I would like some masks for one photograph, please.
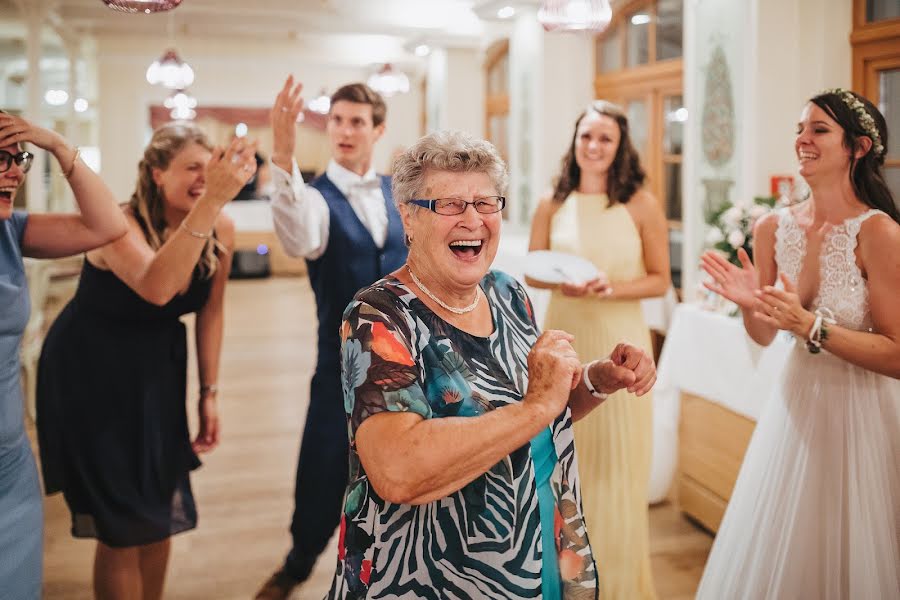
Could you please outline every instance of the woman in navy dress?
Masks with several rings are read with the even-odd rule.
[[[46,493],[63,492],[72,516],[72,535],[97,540],[94,568],[94,592],[97,599],[130,598],[157,599],[162,595],[172,535],[195,528],[197,516],[188,473],[199,466],[198,454],[218,445],[217,380],[222,337],[224,293],[234,235],[234,224],[219,210],[232,199],[255,171],[254,145],[237,138],[226,151],[212,149],[203,133],[193,125],[173,122],[156,130],[139,164],[137,187],[124,211],[130,231],[117,242],[87,254],[78,290],[49,330],[42,352],[37,386],[38,428]],[[179,317],[195,312],[199,380],[199,433],[191,443],[186,412],[187,345],[185,328]]]
[[[24,429],[23,400],[20,379],[19,349],[22,335],[30,315],[30,304],[22,256],[49,258],[71,255],[105,244],[125,234],[127,226],[111,192],[97,175],[78,160],[78,151],[56,133],[34,125],[28,121],[0,111],[0,304],[3,308],[0,312],[0,596],[10,600],[36,600],[41,594],[43,516],[39,481],[29,442]],[[13,201],[32,163],[33,155],[21,147],[22,143],[30,143],[54,155],[72,190],[81,214],[29,214],[13,210]]]

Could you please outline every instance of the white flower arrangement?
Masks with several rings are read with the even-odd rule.
[[[735,265],[740,265],[737,255],[738,249],[743,248],[752,256],[752,242],[753,228],[758,220],[773,210],[776,203],[776,197],[757,197],[752,204],[726,204],[710,215],[708,222],[709,227],[705,237],[706,246],[721,252]]]

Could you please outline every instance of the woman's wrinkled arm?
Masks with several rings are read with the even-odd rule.
[[[426,419],[411,413],[385,412],[371,416],[362,423],[356,433],[356,446],[363,466],[375,490],[384,500],[399,504],[425,504],[447,496],[459,490],[536,436],[549,422],[538,412],[523,404],[515,404],[498,409],[477,417],[457,417]]]
[[[355,444],[360,460],[374,489],[386,501],[401,504],[424,504],[447,496],[459,490],[527,443],[554,420],[565,409],[575,376],[580,376],[580,365],[570,343],[571,335],[558,331],[550,331],[540,335],[528,356],[529,380],[527,393],[521,402],[496,409],[475,417],[447,417],[426,419],[412,412],[384,411],[368,417],[356,428]],[[390,344],[390,340],[379,332],[379,339],[359,345],[374,347],[373,356]],[[391,357],[405,364],[413,364],[405,350],[395,347]],[[360,361],[344,356],[345,384],[348,371],[357,372]],[[380,370],[382,365],[367,368]]]

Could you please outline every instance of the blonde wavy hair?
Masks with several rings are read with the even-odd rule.
[[[189,144],[196,143],[212,152],[212,146],[203,131],[194,124],[182,122],[172,122],[164,125],[155,130],[151,139],[138,166],[138,177],[136,187],[128,203],[133,215],[137,220],[150,247],[156,250],[164,244],[169,234],[163,194],[153,179],[153,169],[166,170],[175,156]],[[208,279],[214,275],[219,265],[216,241],[214,237],[207,241],[198,262],[201,277]]]

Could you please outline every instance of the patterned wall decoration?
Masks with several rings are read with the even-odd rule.
[[[709,66],[706,73],[704,93],[704,105],[702,117],[702,145],[704,156],[710,165],[717,167],[723,167],[733,156],[735,141],[735,116],[731,77],[724,50],[718,43],[713,50]]]

